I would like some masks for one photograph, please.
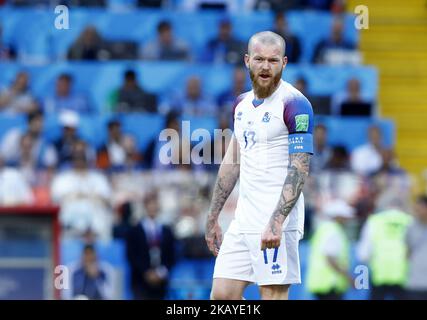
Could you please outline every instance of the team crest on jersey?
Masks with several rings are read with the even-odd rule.
[[[242,112],[240,111],[239,111],[236,116],[237,121],[238,120],[241,120],[242,116]]]
[[[269,122],[271,118],[271,114],[268,112],[266,112],[263,117],[262,120],[262,122]]]

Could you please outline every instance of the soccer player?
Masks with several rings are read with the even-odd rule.
[[[254,34],[249,41],[248,52],[245,56],[245,63],[249,71],[252,83],[252,90],[241,95],[237,99],[234,110],[234,133],[220,167],[214,189],[207,221],[205,238],[211,252],[217,257],[214,272],[211,299],[241,299],[244,290],[248,284],[255,283],[259,286],[262,299],[287,299],[289,286],[294,283],[300,283],[300,271],[298,245],[303,235],[304,213],[304,199],[301,191],[308,175],[310,158],[313,152],[312,134],[313,126],[313,112],[310,102],[294,87],[280,78],[287,62],[284,39],[275,33],[267,31]],[[222,240],[222,231],[217,220],[224,204],[240,177],[239,197],[234,218]]]

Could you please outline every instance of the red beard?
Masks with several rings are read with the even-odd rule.
[[[260,76],[261,75],[255,75],[251,69],[249,67],[250,79],[251,77],[252,86],[256,96],[261,99],[267,98],[268,97],[274,92],[278,85],[280,81],[282,76],[282,72],[279,73],[272,78],[272,82],[271,80],[268,85],[264,86],[258,84],[258,80]]]

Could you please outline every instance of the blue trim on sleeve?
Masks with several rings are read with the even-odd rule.
[[[313,110],[311,104],[306,97],[301,95],[290,99],[286,104],[284,110],[283,118],[286,125],[288,129],[289,134],[300,132],[305,133],[313,133],[314,117]]]
[[[289,134],[289,154],[300,153],[308,153],[312,154],[314,153],[313,142],[313,137],[311,133],[296,133],[292,134]]]

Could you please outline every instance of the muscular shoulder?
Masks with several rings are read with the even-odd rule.
[[[314,115],[313,110],[311,104],[305,96],[298,91],[297,93],[287,97],[284,101],[284,106],[283,119],[290,132],[306,132],[313,133]]]
[[[282,89],[281,91],[285,108],[301,108],[310,109],[312,113],[312,108],[311,104],[307,98],[298,90],[292,85],[284,81],[283,82]]]

